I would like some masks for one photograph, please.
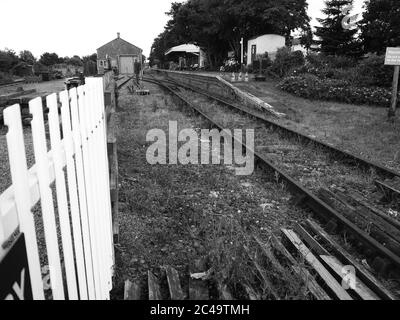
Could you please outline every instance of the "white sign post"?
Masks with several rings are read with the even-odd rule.
[[[394,67],[393,85],[392,98],[391,104],[388,115],[390,119],[391,118],[395,117],[396,111],[398,92],[398,86],[400,70],[400,47],[395,48],[393,47],[388,47],[386,53],[385,61],[385,65],[393,65]]]

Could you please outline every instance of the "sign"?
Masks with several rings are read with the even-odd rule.
[[[26,251],[25,239],[23,234],[20,234],[13,246],[9,249],[4,258],[0,263],[0,300],[31,300],[33,299]]]
[[[385,65],[389,65],[400,66],[400,47],[388,47],[386,53],[385,61]]]

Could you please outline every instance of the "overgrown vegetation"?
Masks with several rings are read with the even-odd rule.
[[[311,54],[307,56],[306,63],[298,68],[292,68],[291,73],[278,84],[279,88],[290,93],[306,98],[360,104],[375,105],[385,107],[389,106],[391,97],[392,68],[384,65],[384,56],[372,55],[362,60],[358,61],[352,58],[340,56],[328,56],[321,54]]]
[[[55,53],[43,53],[38,60],[29,50],[22,50],[18,55],[14,50],[5,48],[7,49],[0,50],[0,84],[11,82],[15,79],[13,78],[24,77],[31,78],[38,75],[43,72],[50,72],[54,69],[55,70],[61,67],[65,69],[69,66],[76,68],[83,68],[84,74],[87,75],[92,75],[97,74],[97,54],[81,57],[74,55],[72,58],[68,57],[60,57]]]
[[[183,3],[173,3],[169,15],[171,17],[164,30],[153,42],[150,58],[150,65],[157,64],[163,66],[165,59],[165,51],[174,46],[184,43],[194,43],[204,48],[207,52],[208,68],[213,69],[218,69],[226,58],[229,51],[233,51],[236,58],[240,56],[240,38],[248,39],[257,35],[268,33],[282,34],[289,40],[292,31],[297,29],[309,30],[309,23],[310,19],[307,14],[307,2],[303,0],[292,1],[286,0],[250,0],[246,1],[238,0],[190,0]]]

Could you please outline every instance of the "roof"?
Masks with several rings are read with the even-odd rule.
[[[261,35],[255,36],[249,39],[250,40],[254,40],[261,37],[266,36],[270,36],[283,37],[284,39],[284,36],[277,34],[265,34]]]
[[[136,50],[143,51],[142,49],[123,39],[119,37],[118,37],[114,39],[105,44],[98,48],[96,49],[98,50],[103,49],[101,48],[105,47],[115,41],[118,41],[119,40],[124,42],[129,45],[133,46]]]
[[[173,52],[180,52],[195,53],[199,53],[201,49],[200,48],[200,47],[193,44],[183,44],[171,48],[165,52],[165,55],[167,55]]]

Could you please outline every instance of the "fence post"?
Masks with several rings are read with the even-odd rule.
[[[44,300],[44,294],[36,234],[34,218],[31,211],[28,173],[23,135],[21,114],[19,105],[14,105],[4,110],[4,123],[8,126],[7,141],[8,151],[11,173],[18,216],[20,227],[20,231],[24,233],[26,242],[30,247],[27,251],[28,264],[34,300]]]
[[[110,175],[110,192],[112,212],[113,230],[113,237],[114,243],[119,243],[119,230],[118,207],[118,171],[117,148],[117,144],[115,132],[115,124],[117,101],[118,97],[116,91],[117,91],[115,79],[112,77],[104,93],[104,97],[106,112],[107,143],[108,159]]]

